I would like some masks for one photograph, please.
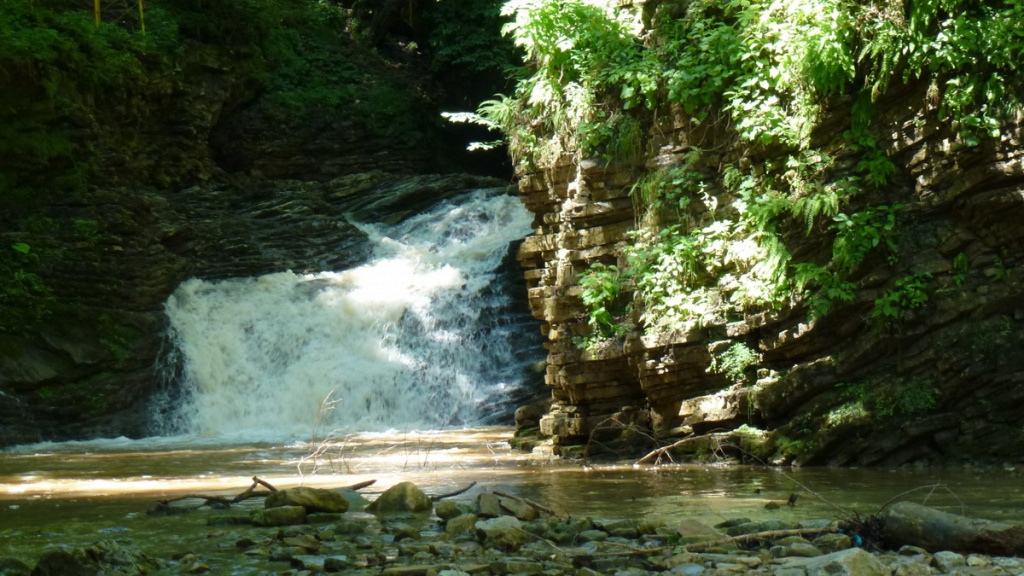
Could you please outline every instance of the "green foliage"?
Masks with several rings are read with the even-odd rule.
[[[875,301],[874,309],[872,313],[872,319],[880,325],[887,326],[900,319],[906,310],[916,309],[925,305],[930,298],[926,288],[933,275],[926,273],[919,273],[904,277],[896,281],[894,288],[887,291]]]
[[[49,305],[52,298],[50,290],[43,280],[34,270],[39,265],[39,257],[28,243],[18,242],[5,249],[0,249],[0,333],[17,333],[29,330],[50,315]]]
[[[969,268],[969,262],[967,256],[963,252],[959,252],[953,261],[953,268],[954,274],[952,278],[954,284],[958,287],[962,285],[966,279],[966,275]]]
[[[847,416],[851,419],[877,418],[882,419],[898,416],[914,416],[928,413],[936,406],[936,390],[925,379],[912,379],[908,381],[895,379],[885,381],[849,384],[842,383],[836,385],[856,404],[850,410]],[[837,413],[836,418],[838,424],[842,416]]]
[[[623,333],[625,329],[616,322],[616,317],[624,311],[614,309],[620,294],[620,274],[618,268],[613,265],[609,266],[598,262],[593,264],[580,276],[579,283],[582,288],[581,299],[590,308],[589,323],[593,330],[593,336],[602,339],[607,339],[615,337]]]
[[[725,375],[731,381],[735,384],[743,384],[748,382],[748,371],[760,362],[760,355],[744,343],[736,342],[720,353],[712,356],[712,361],[708,369],[709,372]]]

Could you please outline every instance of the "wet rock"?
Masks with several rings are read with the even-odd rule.
[[[966,558],[962,555],[958,553],[950,551],[938,551],[932,557],[932,564],[942,572],[952,572],[955,568],[966,565]]]
[[[416,540],[420,539],[421,535],[419,530],[408,524],[399,522],[400,523],[394,523],[388,526],[388,531],[394,538],[395,542],[407,539],[411,539]]]
[[[297,487],[271,493],[265,500],[265,508],[271,508],[287,506],[301,506],[308,512],[317,512],[340,513],[346,512],[350,504],[342,495],[334,491],[307,487]]]
[[[785,547],[786,549],[785,556],[802,557],[812,557],[821,556],[822,552],[812,544],[805,542],[795,542]]]
[[[516,499],[499,497],[499,501],[501,508],[522,521],[528,522],[540,518],[540,513],[532,506],[526,503]]]
[[[342,518],[340,522],[335,523],[332,528],[335,534],[340,535],[360,535],[366,533],[369,529],[369,522],[363,519],[353,518]]]
[[[437,516],[446,522],[460,515],[470,512],[466,507],[450,500],[443,500],[438,502],[434,511]]]
[[[379,496],[374,502],[367,506],[366,510],[378,514],[390,514],[410,512],[429,512],[432,508],[432,503],[429,497],[412,482],[402,482],[390,488]]]
[[[282,540],[282,545],[300,548],[310,553],[315,553],[321,548],[321,542],[312,536],[303,534],[295,536],[287,537]]]
[[[605,540],[609,537],[608,533],[607,533],[602,530],[595,530],[586,530],[579,533],[579,539],[584,542],[595,541],[601,541]]]
[[[284,526],[304,523],[306,516],[306,509],[301,506],[282,506],[278,507],[252,510],[251,517],[253,525],[266,527],[273,526]]]
[[[491,571],[495,574],[520,574],[530,576],[540,574],[544,569],[543,565],[537,561],[525,558],[513,557],[508,557],[497,560],[490,565]]]
[[[492,493],[485,492],[478,495],[478,504],[479,514],[481,517],[490,518],[502,516],[506,513],[502,508],[500,500],[498,496]]]
[[[446,534],[451,537],[455,537],[464,534],[475,532],[478,516],[474,514],[463,514],[448,521],[445,527]]]
[[[338,572],[353,568],[353,563],[344,555],[333,555],[324,557],[323,568],[325,572]]]
[[[889,571],[878,558],[860,548],[849,549],[813,558],[784,559],[778,567],[789,569],[801,569],[807,574],[827,574],[831,576],[890,576]]]
[[[522,523],[517,519],[511,516],[502,516],[490,519],[478,521],[475,526],[478,537],[482,540],[485,545],[505,550],[517,549],[531,539],[530,535],[522,529]]]
[[[316,555],[293,555],[290,559],[290,565],[296,568],[318,572],[324,570],[325,562],[325,557]]]
[[[834,552],[852,547],[852,540],[847,534],[832,533],[820,535],[811,542],[820,550],[825,553],[829,553]]]

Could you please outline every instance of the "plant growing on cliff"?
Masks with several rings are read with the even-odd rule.
[[[757,352],[742,342],[735,342],[720,353],[712,355],[712,360],[707,372],[725,375],[734,384],[743,384],[748,382],[748,371],[759,363],[761,358]]]
[[[897,280],[894,287],[875,300],[874,307],[871,317],[879,326],[889,326],[902,318],[906,311],[916,309],[925,305],[929,299],[927,286],[932,277],[930,273],[917,273]]]
[[[579,284],[583,289],[580,295],[583,302],[590,308],[589,323],[593,331],[592,336],[602,339],[609,339],[622,334],[626,329],[616,322],[616,317],[625,311],[616,309],[616,303],[620,295],[620,275],[618,267],[597,262],[590,265],[590,267],[580,275]]]

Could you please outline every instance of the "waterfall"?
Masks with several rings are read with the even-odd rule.
[[[180,360],[179,385],[183,393],[174,414],[179,431],[193,435],[274,438],[298,434],[308,436],[324,399],[337,400],[327,425],[352,432],[395,429],[411,430],[484,423],[503,397],[523,386],[524,364],[539,359],[537,326],[522,321],[523,311],[511,312],[511,298],[498,272],[510,244],[530,232],[531,216],[516,198],[493,190],[479,190],[395,225],[353,223],[368,236],[373,254],[366,264],[349,270],[311,274],[278,273],[260,277],[211,282],[195,279],[183,283],[166,302],[171,338]]]

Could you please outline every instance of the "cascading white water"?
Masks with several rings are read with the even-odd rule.
[[[504,330],[500,316],[509,298],[492,284],[510,243],[529,233],[531,216],[514,197],[490,191],[479,191],[394,226],[357,224],[374,247],[369,263],[346,271],[302,275],[286,272],[261,277],[212,282],[193,279],[182,284],[166,303],[174,343],[182,359],[186,405],[176,411],[180,429],[190,434],[274,439],[295,434],[309,434],[322,402],[329,396],[338,401],[327,424],[350,431],[433,428],[481,422],[489,400],[520,384],[511,380],[522,372],[510,369],[517,361],[515,331]]]

